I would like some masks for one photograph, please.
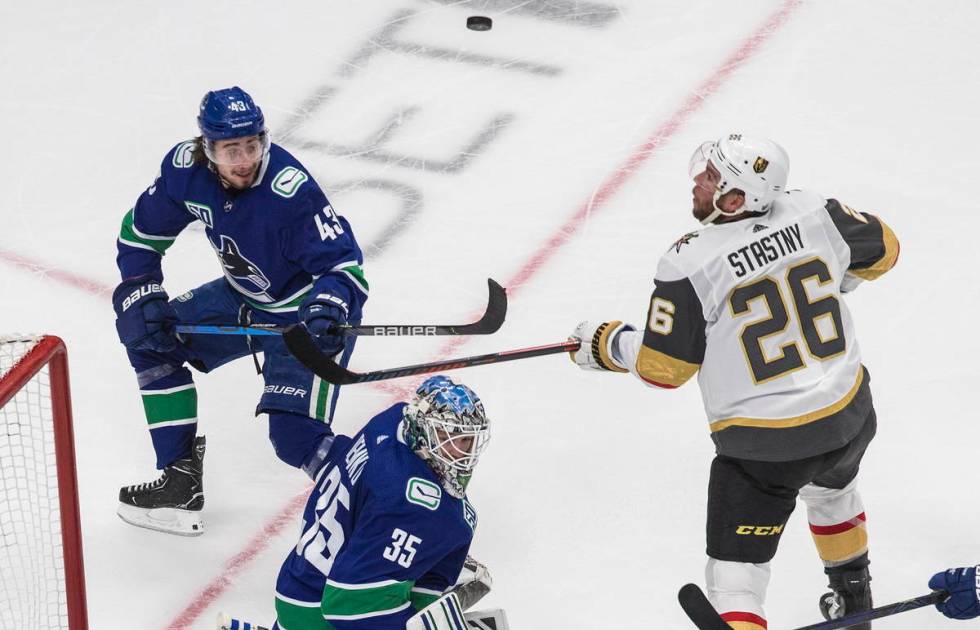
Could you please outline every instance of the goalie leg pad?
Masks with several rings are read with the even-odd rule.
[[[406,624],[406,630],[468,630],[459,599],[455,593],[451,592],[441,597],[408,620]]]
[[[488,610],[468,612],[463,615],[470,630],[509,630],[509,626],[504,609],[497,608]]]

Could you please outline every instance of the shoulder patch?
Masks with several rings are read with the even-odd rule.
[[[441,487],[427,480],[416,477],[412,477],[408,481],[405,495],[407,500],[411,503],[419,505],[428,509],[434,511],[438,508],[441,502],[442,491]]]
[[[195,146],[195,141],[188,141],[179,145],[174,152],[172,160],[173,166],[177,168],[188,168],[194,165],[193,153]]]
[[[205,225],[208,227],[213,228],[212,212],[211,208],[207,205],[185,200],[184,204],[188,211]]]
[[[699,237],[699,232],[694,231],[686,234],[673,243],[670,249],[674,249],[675,253],[680,253],[681,247],[691,242],[695,238]]]
[[[475,509],[465,497],[463,500],[463,517],[470,526],[472,530],[475,530],[477,525],[477,514]]]
[[[284,198],[291,198],[296,194],[302,184],[310,179],[307,174],[293,166],[287,166],[278,173],[273,180],[272,185],[272,190]]]

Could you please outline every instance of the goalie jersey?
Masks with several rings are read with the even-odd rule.
[[[276,589],[276,609],[281,628],[356,630],[404,629],[407,620],[453,585],[459,576],[471,542],[477,519],[475,511],[466,499],[457,498],[444,491],[435,473],[402,439],[403,403],[399,403],[376,416],[355,437],[336,436],[326,462],[315,477],[315,487],[305,507],[301,536],[280,569]]]
[[[768,213],[691,232],[674,243],[659,262],[645,332],[624,332],[617,336],[615,353],[622,364],[650,386],[676,388],[697,373],[712,436],[719,454],[762,461],[784,461],[804,458],[841,447],[857,435],[872,407],[868,372],[862,365],[852,318],[840,295],[865,280],[874,280],[895,265],[900,247],[894,234],[880,219],[808,191],[790,191],[778,198]]]

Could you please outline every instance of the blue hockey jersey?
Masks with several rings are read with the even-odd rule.
[[[362,270],[363,256],[346,219],[336,214],[324,193],[298,160],[274,143],[261,163],[258,179],[250,188],[241,191],[223,187],[207,161],[194,161],[194,140],[178,144],[165,155],[158,177],[124,218],[118,241],[117,263],[123,278],[146,276],[162,282],[161,258],[182,230],[193,221],[200,221],[211,245],[219,259],[226,280],[252,308],[273,313],[294,312],[310,292],[331,294],[347,302],[350,320],[358,322],[368,289]]]
[[[276,603],[279,627],[289,630],[309,630],[332,627],[338,630],[404,630],[406,620],[456,582],[469,548],[477,518],[472,505],[445,492],[431,468],[403,442],[402,429],[403,402],[377,415],[355,437],[337,436],[326,462],[315,477],[315,487],[305,507],[302,535],[282,566],[277,580]]]

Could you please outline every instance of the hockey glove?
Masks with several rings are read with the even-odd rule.
[[[481,563],[474,558],[468,555],[465,560],[457,584],[450,590],[459,596],[460,605],[464,611],[469,609],[482,599],[492,588],[492,578],[486,566]]]
[[[148,350],[161,353],[173,351],[178,347],[178,341],[174,333],[174,326],[178,319],[177,315],[165,291],[159,283],[145,276],[127,279],[117,286],[112,295],[113,306],[117,317],[116,322],[117,333],[122,344],[131,350]]]
[[[612,346],[616,336],[619,332],[636,330],[632,325],[625,324],[620,321],[601,322],[582,321],[568,339],[581,341],[581,346],[577,351],[569,353],[573,362],[583,369],[622,372],[630,371],[619,364],[613,359]]]
[[[936,608],[947,617],[954,619],[966,620],[980,616],[980,583],[977,582],[980,566],[952,569],[933,575],[928,584],[929,588],[936,590],[947,590],[951,596],[944,601],[936,604]]]
[[[320,350],[325,354],[332,356],[340,352],[344,347],[344,337],[336,327],[347,324],[348,319],[348,305],[341,299],[328,293],[309,296],[301,305],[299,311],[299,319],[311,334]]]

